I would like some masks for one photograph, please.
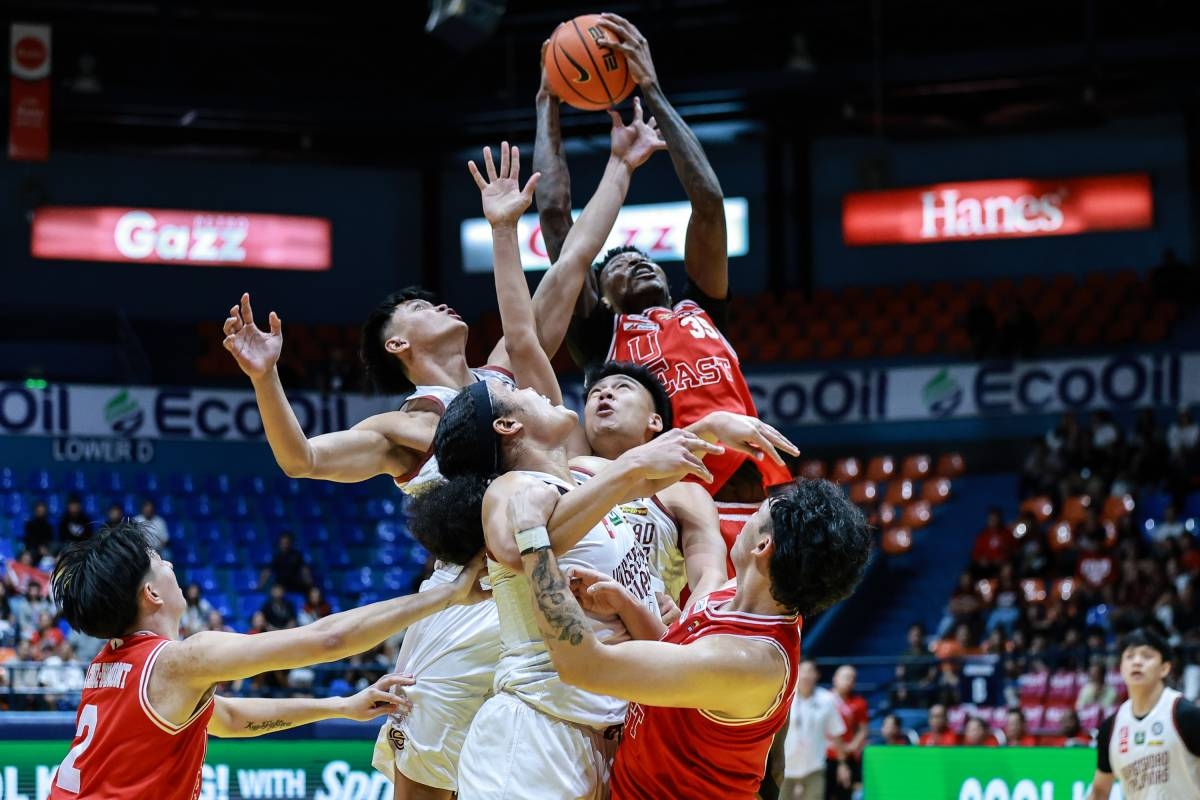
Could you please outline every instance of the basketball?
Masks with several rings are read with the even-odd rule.
[[[616,105],[629,96],[634,86],[624,54],[611,48],[598,45],[597,41],[614,34],[602,27],[602,18],[597,14],[580,15],[559,26],[552,36],[546,55],[546,74],[552,90],[562,101],[573,107],[583,110],[602,110]]]

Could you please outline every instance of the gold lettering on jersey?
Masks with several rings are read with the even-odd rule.
[[[132,663],[122,662],[110,662],[106,663],[94,663],[90,665],[84,683],[84,689],[114,688],[121,689],[125,687],[126,677],[133,667]]]
[[[1169,752],[1162,752],[1137,759],[1121,770],[1121,782],[1126,793],[1151,786],[1155,786],[1167,784],[1170,776]]]

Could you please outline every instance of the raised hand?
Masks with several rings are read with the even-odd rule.
[[[798,456],[800,451],[794,444],[773,427],[755,417],[728,412],[713,412],[687,428],[704,438],[712,438],[729,448],[750,455],[757,460],[767,458],[782,466],[784,462],[780,450],[792,456]]]
[[[541,70],[538,94],[551,98],[561,103],[561,98],[558,98],[551,86],[546,71],[546,56],[550,45],[551,39],[547,38],[542,44],[540,54],[540,64]],[[560,23],[559,28],[565,23]]]
[[[606,12],[601,14],[602,21],[601,26],[605,31],[604,39],[597,41],[597,45],[603,47],[611,47],[625,55],[633,78],[643,90],[658,82],[656,71],[650,52],[647,40],[634,25],[624,18],[616,14]]]
[[[532,203],[536,186],[541,173],[533,173],[522,190],[519,182],[520,170],[519,150],[515,145],[510,149],[506,141],[501,146],[499,172],[495,166],[490,148],[484,147],[483,152],[486,180],[473,160],[468,162],[468,169],[481,192],[483,210],[486,218],[493,227],[504,225],[514,225]]]
[[[364,722],[386,714],[405,715],[412,710],[412,703],[403,692],[403,687],[412,685],[416,682],[411,675],[392,673],[384,676],[367,688],[350,697],[344,698],[340,714],[345,718]]]
[[[632,464],[640,478],[651,481],[677,481],[688,475],[694,475],[706,483],[712,483],[713,477],[701,459],[706,455],[723,453],[725,448],[706,441],[690,431],[674,429],[644,444],[626,451],[618,460]]]
[[[613,156],[620,158],[633,168],[640,166],[655,152],[666,149],[667,145],[661,134],[653,117],[643,122],[643,110],[640,98],[633,98],[633,118],[629,124],[625,125],[619,113],[613,109],[608,112],[613,122],[611,133],[612,144],[611,151]]]
[[[271,372],[280,357],[282,346],[281,320],[273,310],[269,315],[269,331],[265,332],[255,325],[249,294],[244,293],[239,304],[231,308],[223,327],[225,337],[222,344],[232,355],[243,372],[253,380],[257,380]]]

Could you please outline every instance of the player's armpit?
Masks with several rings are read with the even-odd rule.
[[[714,635],[683,646],[662,642],[630,641],[614,645],[596,645],[585,659],[578,659],[565,668],[553,649],[554,660],[564,681],[590,691],[652,706],[703,709],[714,715],[734,721],[757,718],[767,714],[778,701],[787,676],[787,668],[783,653],[774,645],[760,640],[728,635]]]

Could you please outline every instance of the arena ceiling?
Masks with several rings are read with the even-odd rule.
[[[5,21],[50,21],[54,27],[53,146],[84,150],[206,154],[377,163],[426,163],[430,148],[443,150],[494,136],[530,137],[539,45],[559,20],[596,8],[591,4],[509,0],[496,30],[470,49],[458,49],[425,31],[430,3],[307,2],[6,0]],[[1200,27],[1184,1],[1006,0],[985,3],[939,0],[794,0],[786,2],[711,0],[611,2],[606,8],[627,15],[647,33],[664,87],[690,119],[750,119],[784,132],[857,132],[917,136],[1088,124],[1113,116],[1195,108],[1200,70]],[[598,129],[600,116],[568,115],[567,126]]]

